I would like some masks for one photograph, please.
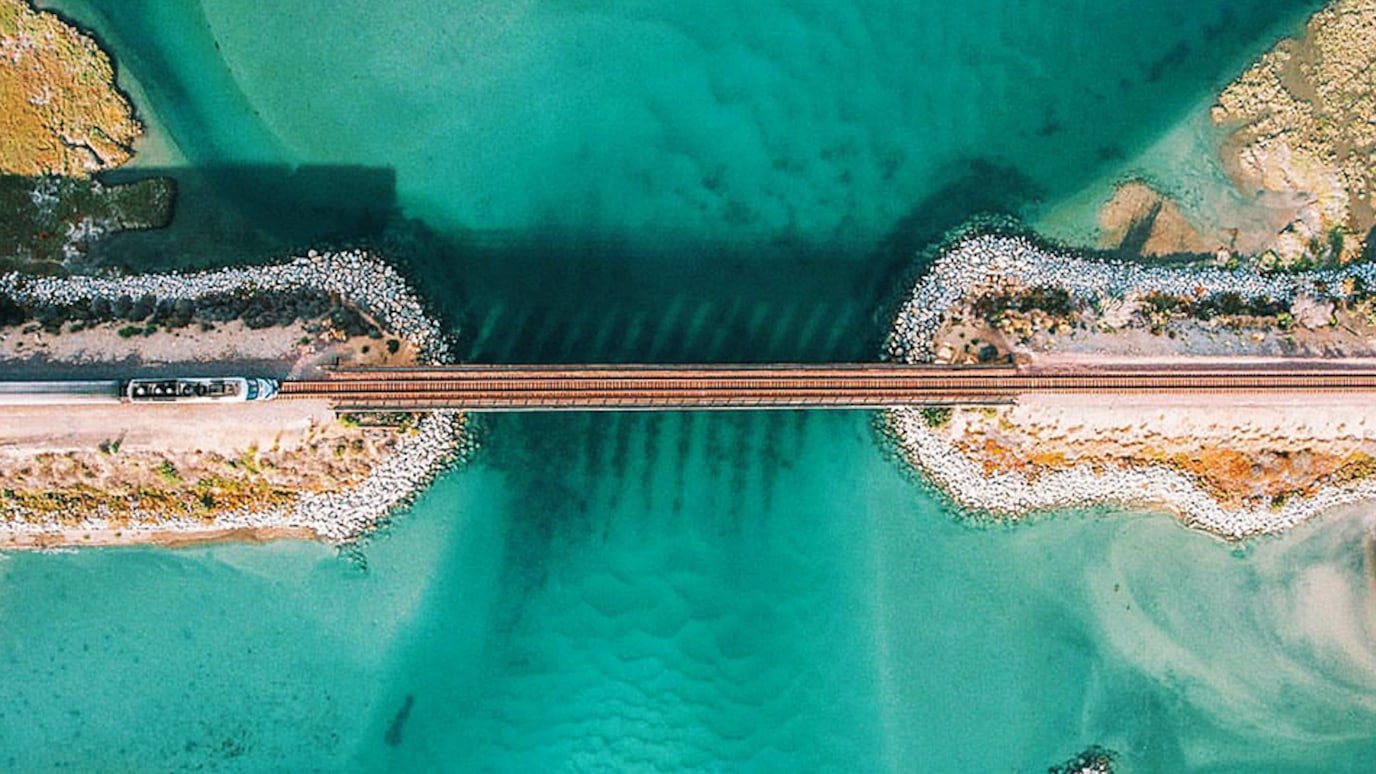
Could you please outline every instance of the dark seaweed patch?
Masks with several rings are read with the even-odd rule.
[[[389,746],[396,747],[401,744],[404,726],[410,715],[414,704],[414,695],[408,694],[392,720],[384,736],[385,743]]]

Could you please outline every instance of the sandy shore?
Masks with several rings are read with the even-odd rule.
[[[180,547],[227,542],[263,543],[275,540],[292,539],[303,540],[319,538],[315,532],[306,528],[278,527],[248,527],[242,528],[208,529],[196,531],[148,531],[105,529],[57,529],[49,531],[7,530],[0,529],[0,550],[36,550],[81,547],[107,547],[149,545],[167,547]]]
[[[1232,131],[1221,150],[1224,163],[1242,190],[1289,197],[1295,204],[1291,218],[1258,258],[1265,265],[1291,265],[1299,261],[1350,261],[1361,256],[1361,242],[1376,221],[1370,198],[1376,194],[1376,180],[1369,171],[1376,134],[1370,119],[1376,107],[1376,86],[1369,74],[1376,61],[1376,0],[1336,0],[1310,18],[1302,35],[1280,42],[1238,77],[1220,95],[1211,117],[1215,123]]]
[[[1100,208],[1100,246],[1134,256],[1169,256],[1177,253],[1216,254],[1222,262],[1240,261],[1267,268],[1339,265],[1362,259],[1365,239],[1376,221],[1376,176],[1371,175],[1371,154],[1376,148],[1376,125],[1369,119],[1376,111],[1376,82],[1370,74],[1376,65],[1376,0],[1335,0],[1314,14],[1300,35],[1280,41],[1251,64],[1221,91],[1205,118],[1225,136],[1217,151],[1219,164],[1235,188],[1226,212],[1197,213],[1194,222],[1184,217],[1176,203],[1140,180],[1126,180]]]

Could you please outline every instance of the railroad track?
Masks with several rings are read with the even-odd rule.
[[[1320,393],[1376,393],[1376,367],[1286,366],[1159,368],[1111,368],[1071,371],[1037,371],[985,366],[826,365],[704,366],[464,366],[433,368],[338,370],[323,380],[282,382],[281,398],[327,398],[340,411],[430,410],[448,408],[471,410],[562,410],[786,408],[816,407],[851,408],[902,405],[995,404],[1015,402],[1019,396],[1036,393],[1075,395],[1307,394]]]

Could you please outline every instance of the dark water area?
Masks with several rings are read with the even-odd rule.
[[[348,165],[291,165],[283,163],[131,168],[102,173],[98,180],[113,185],[166,176],[177,183],[172,224],[162,229],[121,232],[94,244],[90,254],[91,262],[132,272],[198,269],[266,262],[325,246],[351,246],[380,242],[389,225],[400,217],[394,169]]]
[[[119,65],[137,74],[140,93],[189,164],[183,169],[141,169],[111,174],[112,181],[161,172],[179,180],[178,216],[166,233],[119,234],[98,250],[100,259],[132,268],[190,267],[270,260],[286,253],[337,246],[370,246],[408,266],[425,294],[461,329],[460,357],[474,362],[874,360],[895,298],[921,268],[916,257],[944,232],[981,213],[1025,214],[1076,189],[1129,154],[1180,115],[1198,92],[1179,84],[1220,84],[1264,42],[1263,31],[1317,3],[1205,4],[1168,2],[1147,8],[1086,10],[1059,51],[1041,40],[1044,17],[1016,33],[1019,12],[975,8],[950,33],[958,39],[983,24],[1019,52],[1028,47],[1088,86],[1080,92],[1060,91],[1015,64],[969,62],[928,61],[920,45],[911,52],[935,73],[958,63],[970,100],[980,100],[981,88],[997,86],[1002,94],[1038,93],[1037,112],[1016,112],[1019,99],[1007,96],[1009,115],[978,120],[979,107],[933,102],[883,66],[873,75],[920,109],[911,134],[873,159],[883,196],[861,197],[863,158],[852,159],[849,135],[821,152],[839,165],[837,179],[798,179],[851,208],[831,231],[809,229],[805,210],[792,211],[788,228],[732,228],[742,208],[763,209],[731,191],[765,172],[756,158],[727,159],[701,176],[701,185],[724,196],[723,223],[705,227],[680,220],[692,206],[664,197],[664,218],[629,229],[607,210],[610,193],[596,193],[607,173],[593,165],[542,169],[521,197],[565,193],[518,228],[487,228],[467,203],[491,197],[504,180],[447,178],[442,171],[469,152],[463,145],[424,152],[425,172],[418,181],[414,158],[390,152],[378,158],[371,146],[331,148],[335,154],[379,159],[377,164],[300,164],[301,138],[267,114],[244,62],[223,56],[233,30],[216,28],[222,8],[141,0],[118,3],[78,2],[77,20],[119,54]],[[1114,55],[1084,39],[1087,30],[1130,28],[1134,12],[1141,29],[1164,29],[1162,44]],[[455,108],[436,101],[409,117],[362,107],[367,122],[405,134]],[[1118,81],[1088,79],[1063,59],[1074,52],[1103,61]],[[817,167],[816,161],[776,154],[767,161],[776,175]],[[293,107],[296,118],[331,114],[352,99]],[[442,219],[429,217],[437,208],[405,206],[418,193],[441,202]],[[296,78],[310,78],[322,58],[303,52]],[[506,151],[486,137],[482,154]],[[336,83],[319,87],[338,99]],[[539,147],[517,151],[539,159]]]
[[[406,269],[426,297],[458,329],[459,357],[466,362],[857,362],[877,360],[894,304],[922,269],[921,258],[949,232],[976,215],[1016,215],[1037,201],[1038,187],[1018,170],[975,160],[953,169],[946,184],[917,203],[882,241],[724,243],[686,233],[641,233],[635,241],[564,228],[444,233],[400,211],[394,169],[346,165],[231,165],[204,167],[147,167],[102,175],[110,185],[163,176],[177,180],[175,219],[167,229],[121,232],[95,244],[91,261],[132,271],[189,270],[275,260],[311,249],[369,248]]]
[[[757,244],[721,243],[676,233],[636,241],[592,240],[577,234],[467,234],[451,245],[440,266],[461,268],[456,273],[428,274],[424,286],[459,301],[466,323],[459,352],[464,359],[480,362],[861,362],[877,360],[897,302],[924,267],[923,260],[947,233],[979,215],[1017,215],[1037,199],[1037,186],[1015,170],[979,160],[961,166],[940,189],[919,201],[880,243],[860,239],[822,243],[777,241]]]

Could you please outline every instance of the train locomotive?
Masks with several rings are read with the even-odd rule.
[[[278,391],[278,382],[274,379],[235,377],[181,377],[177,378],[145,378],[131,379],[123,387],[122,398],[135,403],[205,403],[263,401],[270,400],[276,396]]]

